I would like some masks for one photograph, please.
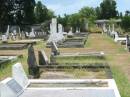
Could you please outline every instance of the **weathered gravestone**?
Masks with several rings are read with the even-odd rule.
[[[48,41],[47,42],[49,43],[54,42],[58,43],[56,42],[60,42],[64,39],[62,25],[60,23],[58,26],[58,32],[57,29],[57,19],[56,18],[52,18],[52,21],[50,25],[50,35]]]
[[[54,41],[53,43],[52,41],[51,46],[51,52],[50,63],[52,64],[56,64],[56,61],[55,56],[60,54],[60,52],[59,52],[57,47]]]
[[[48,65],[49,63],[49,61],[43,49],[42,51],[40,51],[38,52],[39,58],[39,65]]]
[[[60,52],[59,52],[55,42],[52,42],[51,49],[52,56],[53,54],[55,56],[60,54]]]
[[[35,78],[39,78],[40,76],[39,72],[39,68],[37,64],[35,55],[33,45],[30,45],[28,49],[28,59],[27,60],[28,64],[28,68],[29,74],[33,76]]]
[[[130,42],[129,35],[126,35],[126,50],[127,48],[130,52]]]
[[[68,38],[72,38],[74,36],[72,31],[72,27],[71,27],[70,31],[69,31],[67,36]]]
[[[7,35],[2,35],[2,41],[3,43],[7,43],[8,42],[8,38]]]
[[[13,80],[14,78],[17,82],[18,83],[19,83],[22,88],[26,88],[26,87],[28,84],[28,79],[24,71],[21,63],[15,63],[17,64],[13,65],[12,70],[12,74]]]
[[[114,41],[116,42],[121,41],[119,42],[123,41],[126,41],[126,37],[120,37],[116,31],[115,33],[115,37]]]
[[[32,30],[29,35],[30,38],[35,38],[36,37],[33,27]]]

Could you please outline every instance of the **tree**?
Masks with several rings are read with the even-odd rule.
[[[130,31],[130,16],[124,16],[122,19],[122,26],[126,31]]]
[[[5,25],[6,27],[9,23],[9,20],[10,16],[9,18],[10,11],[11,11],[13,6],[11,1],[9,0],[2,0],[0,3],[0,30],[1,32],[5,32],[6,28]]]
[[[37,23],[41,23],[45,21],[47,18],[47,10],[46,6],[45,6],[40,2],[42,1],[38,1],[35,7],[35,13],[36,21]]]
[[[52,11],[48,9],[47,8],[46,6],[41,3],[41,1],[38,1],[35,7],[34,14],[35,12],[36,23],[41,23],[47,21],[45,20],[50,20],[54,15],[53,11]]]
[[[95,8],[97,19],[100,19],[101,17],[101,8],[99,7],[97,7]]]
[[[23,5],[23,24],[31,24],[35,23],[35,19],[34,10],[35,4],[35,0],[24,0]]]
[[[130,11],[128,10],[125,11],[125,16],[130,16]]]
[[[55,17],[54,12],[52,10],[48,9],[47,14],[47,20],[49,20],[54,17]]]
[[[96,12],[94,8],[90,7],[84,7],[79,11],[79,15],[80,13],[81,17],[86,18],[95,17],[96,19]]]
[[[117,17],[116,2],[115,0],[102,0],[104,1],[100,4],[101,12],[100,18],[102,19],[106,19],[115,18]]]

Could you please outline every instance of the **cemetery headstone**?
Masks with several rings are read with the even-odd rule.
[[[43,49],[42,51],[40,51],[38,52],[39,58],[39,65],[48,65],[49,63],[49,61]]]
[[[130,42],[129,35],[126,35],[126,50],[127,48],[130,52]]]
[[[12,70],[12,75],[13,79],[14,79],[20,84],[22,88],[25,88],[28,84],[28,79],[24,71],[21,63],[15,63],[17,64],[13,65]]]
[[[35,38],[35,33],[33,27],[32,30],[29,35],[30,38]]]
[[[70,38],[74,37],[73,36],[72,27],[71,27],[70,31],[69,31],[67,36]]]
[[[5,36],[6,34],[7,38],[9,38],[9,34],[10,26],[8,24],[7,30]]]
[[[60,24],[58,24],[58,38],[60,42],[62,40],[65,39],[63,33],[63,26]]]
[[[62,33],[63,32],[63,28],[61,24],[58,24],[58,33]]]
[[[59,52],[55,42],[52,42],[51,50],[51,54],[53,54],[55,56],[60,54],[60,52]]]
[[[54,42],[58,43],[56,42],[62,41],[62,40],[64,37],[62,32],[63,28],[62,30],[62,25],[59,26],[58,24],[58,30],[60,31],[57,31],[57,19],[55,18],[53,18],[51,23],[50,26],[50,35],[48,41],[47,42],[49,43]],[[58,33],[59,32],[61,33]]]
[[[29,74],[33,76],[34,78],[38,78],[40,76],[39,72],[39,68],[37,64],[35,55],[33,45],[30,45],[28,49],[28,57],[27,61],[28,63],[28,68]]]
[[[8,42],[8,38],[7,35],[2,35],[2,41],[3,43],[7,43]]]
[[[11,33],[11,38],[12,40],[16,40],[16,38],[15,31]]]
[[[8,78],[4,80],[0,83],[0,97],[18,97],[22,92],[23,94],[23,88],[16,82],[17,81],[12,78]]]
[[[103,32],[107,33],[105,32],[107,32],[106,25],[104,22],[103,27]]]

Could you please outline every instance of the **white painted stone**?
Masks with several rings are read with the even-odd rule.
[[[16,82],[17,81],[11,78],[8,78],[0,82],[0,97],[19,97],[20,94],[23,93],[23,88]]]
[[[33,27],[32,30],[29,35],[30,38],[35,38],[35,33]]]
[[[115,37],[114,41],[116,42],[121,41],[126,41],[126,37],[119,37],[118,33],[116,31],[115,33]]]
[[[107,33],[105,32],[107,32],[106,25],[104,22],[103,27],[103,32]]]
[[[61,24],[58,25],[58,31],[57,30],[57,20],[58,19],[54,18],[53,17],[52,22],[50,25],[50,34],[49,38],[47,42],[49,43],[52,42],[56,42],[56,43],[63,40],[64,38],[63,33],[63,29]],[[56,32],[60,32],[58,33]]]
[[[8,39],[7,35],[2,35],[2,42],[7,42],[8,40]]]
[[[10,26],[8,24],[7,30],[5,35],[6,35],[8,39],[9,36],[9,32],[10,28],[9,30]]]
[[[12,76],[23,88],[27,88],[26,87],[28,84],[28,79],[24,71],[21,63],[15,63],[17,64],[13,65],[12,70]]]
[[[71,26],[70,32],[69,30],[68,36],[73,36],[72,28]]]

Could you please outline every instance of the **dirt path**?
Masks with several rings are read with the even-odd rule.
[[[113,65],[118,67],[116,68],[119,68],[121,72],[123,72],[128,78],[130,82],[130,54],[126,49],[125,51],[125,46],[121,46],[120,44],[114,43],[114,41],[109,37],[105,35],[97,34],[91,34],[89,37],[88,41],[90,45],[89,44],[88,48],[96,49],[94,50],[100,51],[104,51],[106,55],[108,63],[112,66]]]

